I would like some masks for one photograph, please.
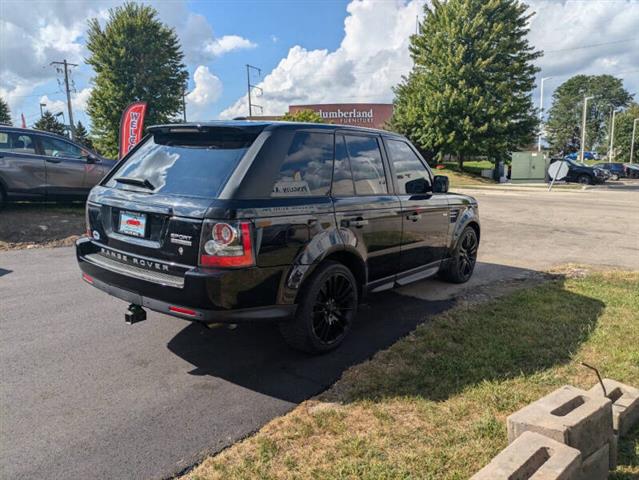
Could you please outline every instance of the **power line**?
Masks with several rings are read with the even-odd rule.
[[[634,38],[626,39],[616,41],[599,43],[597,44],[585,45],[577,47],[545,51],[544,50],[544,54],[553,53],[585,49],[608,45],[623,43],[631,42],[635,40]]]

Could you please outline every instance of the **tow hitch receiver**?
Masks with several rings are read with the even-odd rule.
[[[130,304],[125,314],[125,322],[130,325],[146,320],[146,312],[141,306],[134,304]]]

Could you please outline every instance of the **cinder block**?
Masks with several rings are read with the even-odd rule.
[[[612,425],[612,403],[607,397],[590,395],[586,391],[570,386],[564,386],[513,414],[507,418],[508,438],[510,443],[526,431],[534,431],[579,450],[584,458],[589,456],[609,442],[613,434]]]
[[[471,478],[471,480],[574,480],[580,478],[581,471],[581,455],[578,450],[536,433],[530,432],[525,432],[501,452],[486,466]]]
[[[614,434],[611,439],[609,446],[609,470],[613,470],[617,467],[618,447],[618,435]]]
[[[584,460],[581,467],[581,480],[607,480],[609,473],[609,444],[605,444],[605,445],[586,458]]]
[[[604,384],[607,396],[612,402],[613,429],[618,435],[622,436],[629,432],[632,428],[639,420],[639,389],[610,379],[603,379]],[[603,396],[603,392],[599,383],[596,383],[588,392],[590,395]]]

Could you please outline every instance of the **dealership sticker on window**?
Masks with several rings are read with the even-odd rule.
[[[275,183],[272,194],[274,196],[289,196],[306,195],[310,195],[310,188],[307,181],[280,181]]]

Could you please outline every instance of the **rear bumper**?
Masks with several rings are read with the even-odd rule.
[[[181,286],[162,284],[142,278],[129,275],[122,269],[114,268],[113,264],[95,262],[95,255],[98,248],[89,238],[82,238],[76,242],[77,259],[85,281],[97,288],[119,299],[162,313],[180,318],[210,323],[220,322],[237,323],[244,321],[283,319],[289,318],[295,313],[296,304],[279,304],[277,300],[280,282],[284,269],[279,267],[266,269],[258,268],[231,270],[203,270],[194,268],[185,272]]]

